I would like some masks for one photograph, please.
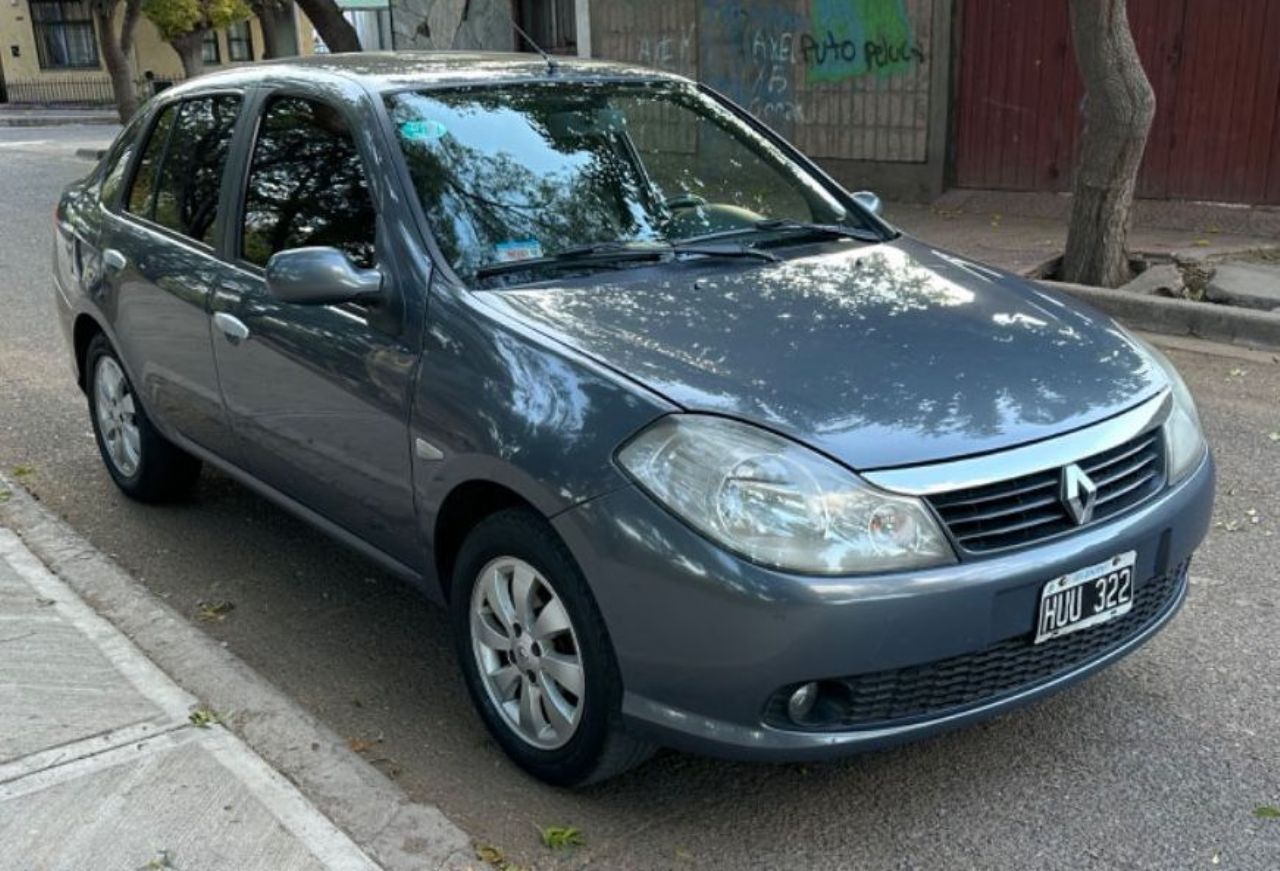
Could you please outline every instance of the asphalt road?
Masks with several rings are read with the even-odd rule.
[[[617,780],[576,794],[540,786],[515,770],[488,740],[465,698],[440,612],[375,568],[220,475],[206,472],[194,502],[179,507],[143,507],[120,497],[102,468],[54,317],[47,276],[52,202],[60,186],[89,167],[73,150],[102,131],[0,129],[0,465],[145,583],[364,751],[416,798],[436,803],[478,840],[522,864],[632,868],[1280,868],[1280,820],[1254,816],[1259,805],[1280,805],[1280,439],[1280,362],[1270,355],[1173,351],[1198,398],[1221,467],[1216,526],[1195,561],[1189,605],[1172,625],[1141,651],[1085,684],[1030,709],[922,743],[834,764],[777,766],[731,764],[669,753]],[[581,828],[588,846],[552,855],[540,845],[535,827],[555,824]],[[224,620],[200,621],[199,602],[234,602]]]

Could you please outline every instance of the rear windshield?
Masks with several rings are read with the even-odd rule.
[[[689,85],[674,83],[539,83],[394,93],[385,99],[420,202],[446,258],[465,281],[487,264],[548,257],[582,245],[684,241],[750,229],[768,219],[845,224],[870,229],[860,211],[846,208],[828,187],[723,106]]]

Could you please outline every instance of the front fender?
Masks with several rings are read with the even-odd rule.
[[[465,291],[433,288],[422,359],[416,384],[410,430],[414,460],[415,501],[423,540],[430,546],[441,505],[455,488],[472,481],[490,482],[510,490],[548,517],[623,485],[624,481],[612,458],[618,446],[637,430],[674,407],[580,354],[556,344],[516,322],[500,319],[467,298]]]

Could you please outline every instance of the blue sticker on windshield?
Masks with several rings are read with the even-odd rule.
[[[442,138],[448,131],[443,123],[434,119],[420,119],[399,123],[399,129],[403,138],[413,141],[433,141]]]
[[[512,262],[543,257],[543,251],[539,242],[535,239],[526,239],[496,243],[495,248],[497,262]]]

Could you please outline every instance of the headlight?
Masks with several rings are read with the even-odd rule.
[[[715,416],[682,414],[663,417],[628,443],[619,453],[620,464],[658,501],[714,541],[756,562],[781,569],[814,574],[841,574],[924,567],[954,562],[954,555],[934,519],[919,500],[874,489],[848,470],[802,446],[754,426]]]
[[[1164,426],[1166,447],[1168,479],[1170,484],[1180,481],[1196,468],[1207,448],[1194,400],[1185,383],[1169,359],[1160,351],[1145,341],[1134,337],[1163,371],[1168,379],[1173,397],[1173,409]]]

